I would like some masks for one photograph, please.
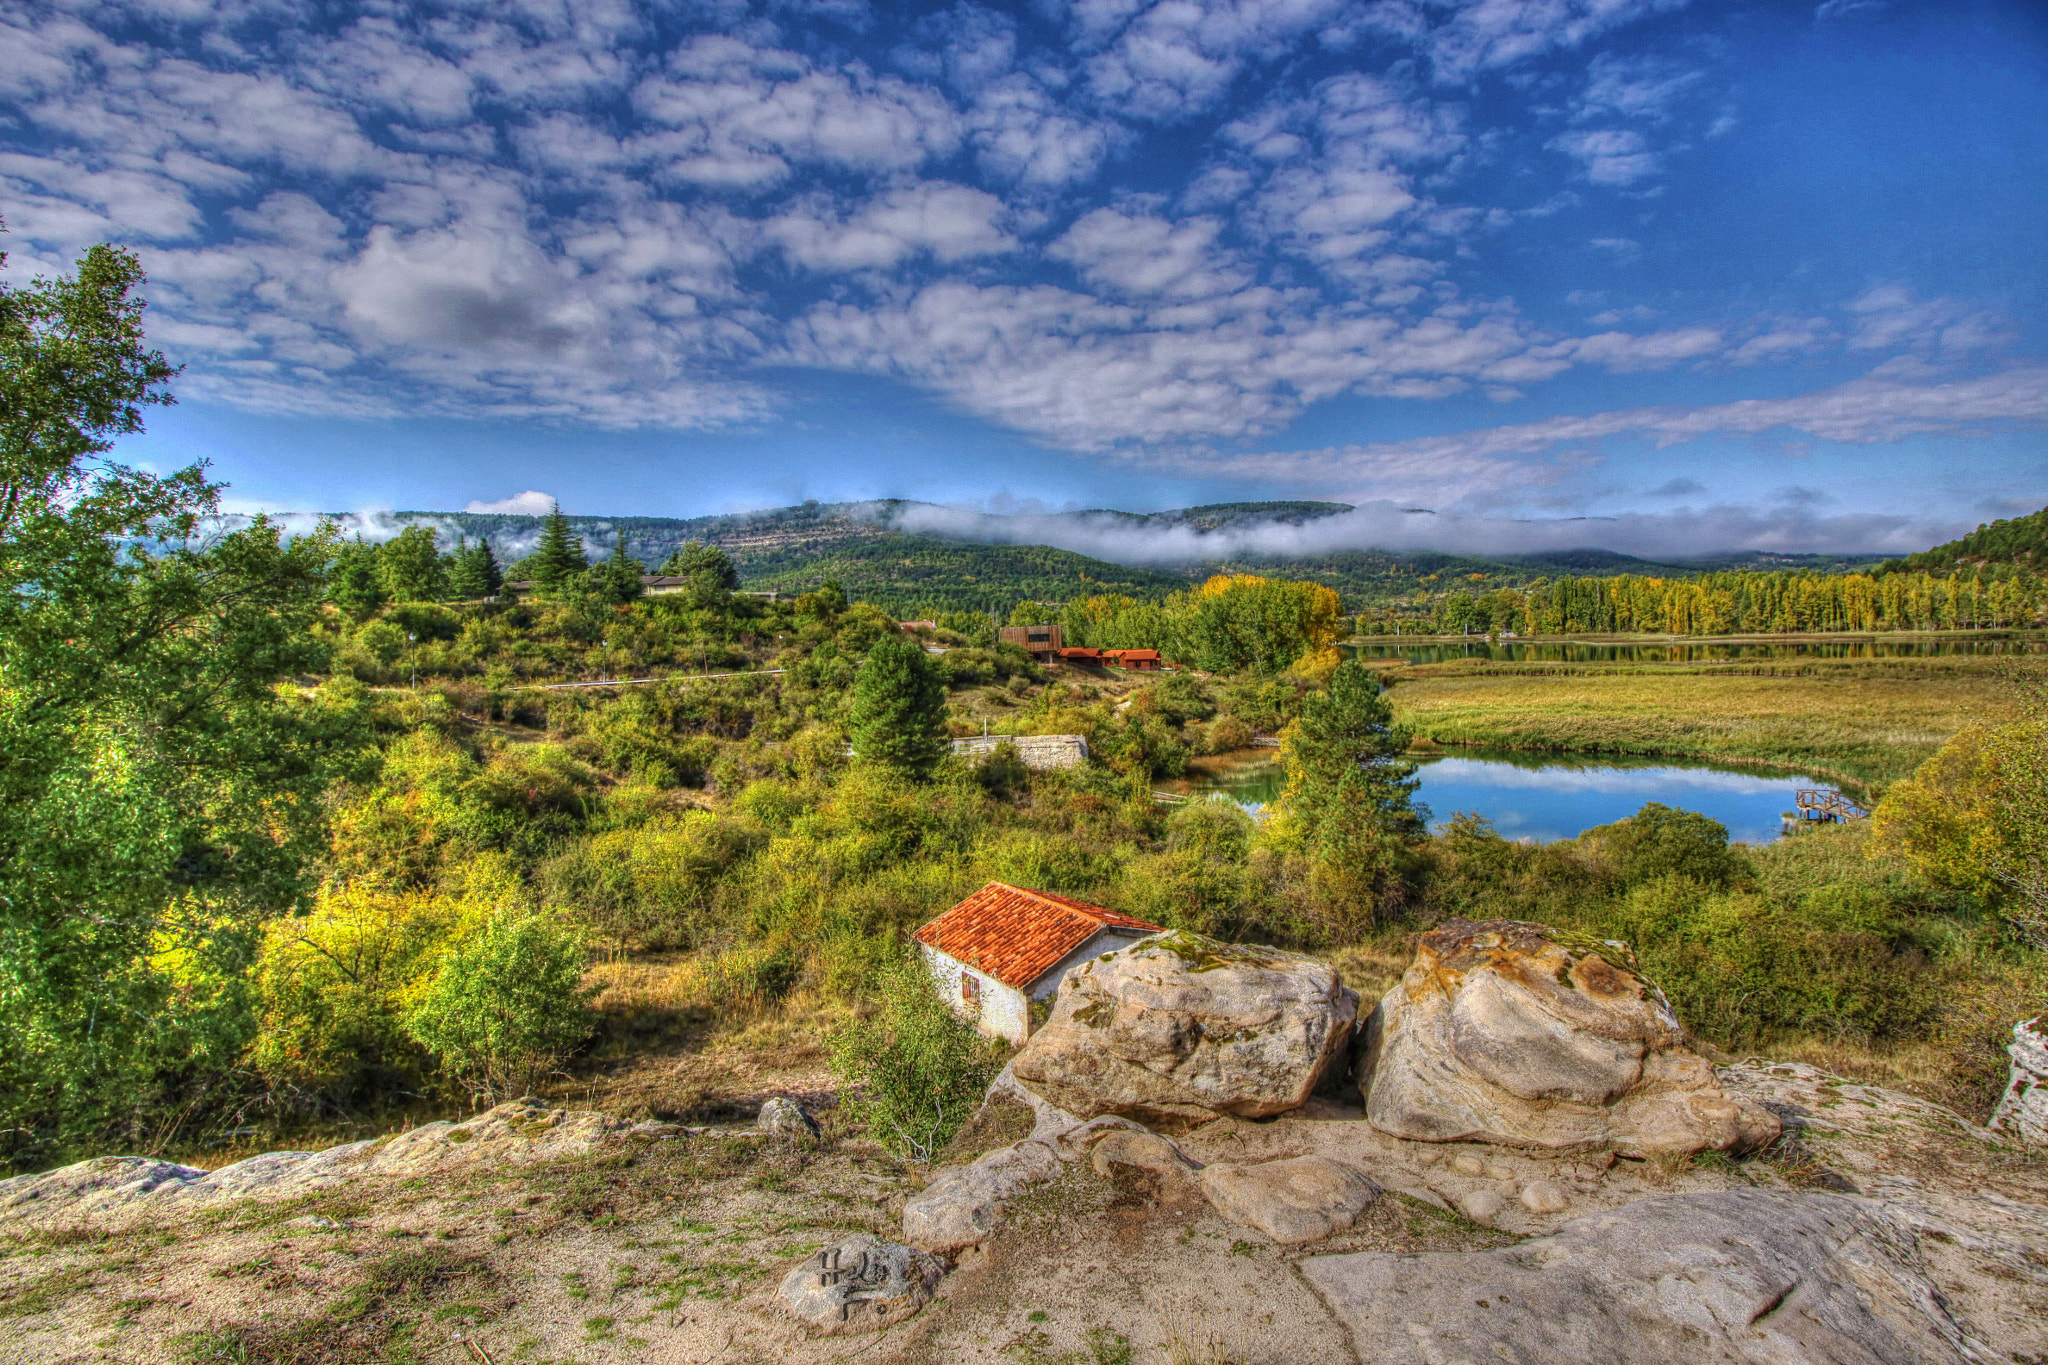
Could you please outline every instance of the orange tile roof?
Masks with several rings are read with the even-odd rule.
[[[1113,927],[1157,934],[1162,928],[1106,909],[1059,895],[991,882],[916,932],[917,940],[1014,988],[1024,990],[1100,930]]]

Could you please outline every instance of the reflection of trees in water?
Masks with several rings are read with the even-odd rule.
[[[1822,641],[1738,641],[1682,643],[1513,642],[1489,644],[1483,640],[1425,644],[1369,643],[1340,646],[1348,655],[1370,660],[1402,659],[1419,665],[1469,659],[1517,663],[1688,663],[1814,659],[1922,658],[1956,656],[2037,655],[2048,651],[2048,641],[2037,638]]]

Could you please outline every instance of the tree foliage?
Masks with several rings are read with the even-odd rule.
[[[1400,844],[1421,834],[1422,823],[1410,800],[1417,785],[1414,765],[1403,759],[1410,735],[1393,723],[1391,709],[1374,674],[1353,659],[1336,667],[1326,690],[1305,698],[1299,718],[1282,734],[1281,758],[1288,780],[1277,806],[1288,836],[1315,862],[1356,872],[1387,868]]]
[[[586,955],[581,936],[544,917],[510,912],[493,916],[478,934],[443,957],[433,977],[405,1018],[407,1030],[436,1058],[447,1075],[480,1099],[494,1101],[518,1095],[549,1075],[592,1032],[588,991],[581,984]]]
[[[917,642],[892,632],[875,641],[855,680],[849,716],[855,755],[913,776],[927,776],[949,749],[944,724],[946,688],[935,665]]]
[[[542,534],[536,550],[522,565],[543,592],[559,593],[578,583],[589,566],[583,540],[573,530],[557,504],[543,524]]]
[[[142,342],[141,268],[132,255],[99,246],[86,254],[75,277],[0,288],[0,742],[0,1150],[16,1161],[125,1124],[178,1072],[177,981],[163,963],[219,954],[249,916],[289,906],[305,894],[304,866],[320,845],[322,801],[336,759],[354,751],[349,711],[276,684],[325,663],[307,629],[323,594],[332,538],[318,535],[287,544],[267,521],[206,542],[190,539],[218,495],[197,466],[159,477],[107,461],[112,437],[139,432],[142,407],[168,401],[169,366]]]
[[[832,1068],[847,1087],[843,1103],[873,1138],[901,1156],[926,1162],[946,1144],[974,1112],[999,1064],[996,1050],[947,1006],[920,959],[902,958],[879,975],[880,1005],[874,1014],[836,1033],[832,1040]]]

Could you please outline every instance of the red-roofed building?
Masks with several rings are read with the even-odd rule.
[[[1105,659],[1113,662],[1115,667],[1148,671],[1160,670],[1164,664],[1159,651],[1152,649],[1124,649],[1120,650],[1105,651]]]
[[[1158,927],[1104,908],[1059,895],[993,881],[920,929],[915,936],[944,997],[981,1031],[1021,1045],[1031,1032],[1030,1003],[1053,996],[1069,969],[1091,958],[1163,931]]]

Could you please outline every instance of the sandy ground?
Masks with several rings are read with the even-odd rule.
[[[1376,1134],[1352,1108],[1325,1100],[1273,1121],[1219,1120],[1178,1139],[1195,1159],[1242,1161],[1317,1152],[1359,1164],[1388,1189],[1355,1230],[1307,1248],[1282,1249],[1200,1207],[1173,1206],[1138,1175],[1108,1182],[1079,1165],[1015,1203],[1007,1227],[986,1247],[962,1256],[925,1312],[878,1335],[813,1339],[780,1309],[774,1290],[814,1250],[856,1230],[890,1237],[922,1175],[863,1141],[833,1136],[809,1147],[712,1134],[620,1138],[575,1159],[364,1182],[299,1198],[237,1203],[82,1227],[0,1225],[0,1362],[613,1362],[1022,1362],[1026,1365],[1300,1365],[1355,1361],[1348,1336],[1296,1270],[1306,1256],[1337,1251],[1479,1251],[1552,1230],[1565,1219],[1654,1194],[1749,1187],[1860,1192],[1911,1226],[1956,1320],[2016,1365],[2048,1358],[2048,1163],[1993,1144],[1933,1105],[1835,1080],[1809,1068],[1753,1066],[1729,1072],[1730,1082],[1794,1119],[1794,1139],[1763,1160],[1664,1163],[1539,1159],[1481,1147],[1403,1143]],[[1482,1185],[1510,1195],[1535,1178],[1563,1187],[1572,1207],[1541,1217],[1512,1202],[1496,1228],[1482,1228],[1441,1206]]]

